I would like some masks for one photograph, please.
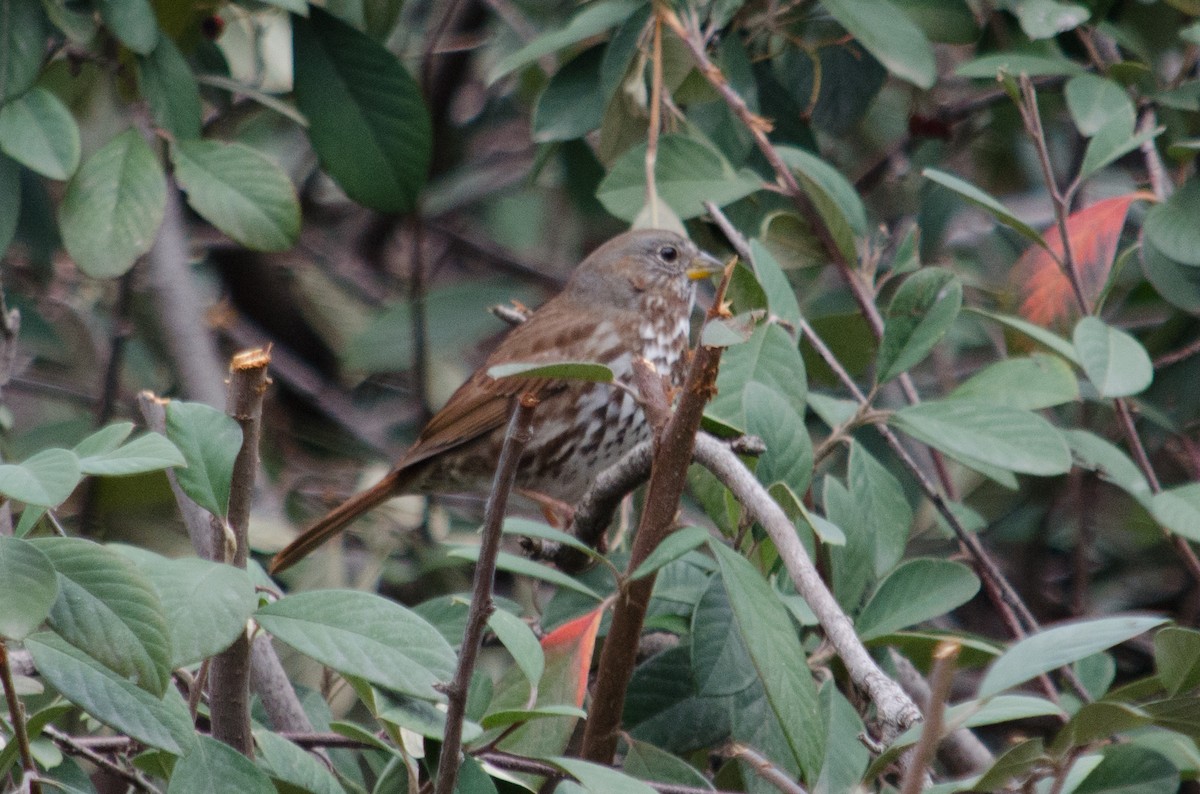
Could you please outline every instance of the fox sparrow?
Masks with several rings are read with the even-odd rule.
[[[627,390],[602,383],[529,377],[492,378],[486,371],[500,364],[582,361],[606,364],[619,382],[630,384],[634,357],[645,357],[676,386],[682,383],[695,281],[720,271],[720,263],[675,232],[651,229],[626,232],[602,245],[578,266],[563,290],[507,335],[479,370],[453,394],[398,463],[379,483],[347,500],[305,531],[272,559],[272,573],[291,566],[364,512],[393,497],[406,493],[486,491],[492,481],[513,399],[531,391],[540,398],[529,440],[518,465],[517,487],[572,505],[583,495],[597,474],[650,435],[650,428],[638,404]]]

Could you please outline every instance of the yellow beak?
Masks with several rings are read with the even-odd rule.
[[[686,272],[688,279],[695,281],[705,279],[723,272],[725,265],[714,257],[702,251],[698,256],[693,259],[690,266]]]

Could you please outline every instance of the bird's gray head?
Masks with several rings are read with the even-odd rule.
[[[619,235],[599,247],[580,264],[569,281],[566,290],[574,299],[593,304],[600,303],[633,310],[647,297],[660,296],[665,298],[677,296],[690,301],[694,282],[720,272],[722,265],[718,260],[703,252],[690,240],[672,231],[659,229],[638,229]]]

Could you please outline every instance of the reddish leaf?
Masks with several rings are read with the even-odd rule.
[[[1141,199],[1154,200],[1153,194],[1141,191],[1099,201],[1069,216],[1066,221],[1068,237],[1079,274],[1084,297],[1091,303],[1098,298],[1108,278],[1129,207],[1133,201]],[[1013,271],[1022,300],[1019,313],[1032,322],[1045,326],[1068,320],[1076,314],[1078,309],[1070,283],[1058,264],[1046,249],[1033,245],[1023,254]],[[1056,224],[1045,231],[1044,237],[1051,251],[1061,259],[1063,252],[1061,235]]]
[[[587,687],[588,673],[591,663],[596,637],[604,610],[602,606],[594,610],[559,627],[545,636],[541,642],[546,659],[547,672],[543,677],[543,688],[548,677],[559,678],[559,691],[569,691],[564,684],[573,683],[575,707],[582,707]]]

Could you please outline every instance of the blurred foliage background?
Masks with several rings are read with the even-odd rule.
[[[590,249],[634,223],[682,224],[705,249],[727,255],[734,247],[702,203],[713,201],[751,249],[731,288],[733,312],[759,325],[749,342],[730,347],[709,429],[762,435],[768,448],[756,472],[791,512],[843,606],[852,616],[905,557],[954,557],[980,568],[976,547],[961,544],[921,482],[871,426],[881,417],[902,433],[918,468],[1028,606],[1029,618],[1006,616],[997,596],[964,584],[959,567],[928,573],[946,600],[918,616],[928,630],[890,638],[923,666],[941,633],[1006,642],[1038,622],[1150,609],[1190,626],[1200,617],[1200,566],[1188,543],[1200,540],[1197,320],[1200,309],[1200,20],[1194,0],[766,0],[538,2],[515,0],[243,0],[0,0],[0,246],[5,301],[22,314],[19,341],[4,389],[3,456],[18,462],[49,446],[70,446],[112,419],[136,419],[139,390],[223,406],[224,360],[236,349],[270,342],[273,356],[252,544],[266,552],[352,491],[398,454],[507,327],[488,307],[540,304]],[[479,501],[453,498],[431,504],[408,498],[357,525],[352,540],[288,576],[289,587],[374,586],[410,605],[467,589],[470,570],[443,542],[472,540]],[[73,533],[180,554],[188,547],[164,476],[91,479],[54,513]],[[722,529],[769,575],[778,561],[715,482],[698,471],[684,517]],[[1141,640],[1079,673],[1097,691],[1156,670],[1153,644]],[[593,606],[512,578],[504,591],[553,627]],[[658,626],[681,636],[701,596],[693,581]],[[1191,739],[1164,752],[1176,778],[1195,776],[1200,755]],[[912,624],[865,611],[882,635]],[[867,394],[869,417],[831,361]],[[823,357],[802,324],[829,345]]]

